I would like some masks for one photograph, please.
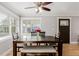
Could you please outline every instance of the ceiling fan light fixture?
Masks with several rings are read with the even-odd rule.
[[[24,9],[28,9],[35,8],[36,13],[42,12],[43,10],[47,11],[51,11],[52,10],[47,7],[46,6],[51,3],[53,2],[32,2],[36,5],[32,7],[27,7]]]
[[[35,9],[35,10],[38,14],[39,10],[36,8]]]
[[[39,7],[39,12],[42,12],[43,11],[41,7]]]

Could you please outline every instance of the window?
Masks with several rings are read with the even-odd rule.
[[[36,30],[34,29],[37,27],[39,27],[41,30],[41,21],[38,19],[29,19],[27,20],[22,20],[22,30],[23,34],[27,34],[27,35]]]
[[[2,37],[10,35],[11,33],[15,33],[16,31],[16,22],[14,18],[3,14],[0,14],[0,37]]]
[[[11,20],[11,33],[16,33],[16,20],[17,19],[13,18]]]
[[[9,23],[8,16],[3,15],[5,16],[0,15],[0,37],[5,36],[9,34]]]

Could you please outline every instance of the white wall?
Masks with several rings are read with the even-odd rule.
[[[42,23],[46,26],[44,26],[43,30],[46,31],[46,35],[53,36],[57,33],[57,18],[52,16],[44,16],[46,17],[41,17],[42,19]]]
[[[71,42],[74,43],[78,43],[79,41],[79,16],[74,16],[72,17],[71,18]]]

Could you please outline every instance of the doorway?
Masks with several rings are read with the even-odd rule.
[[[59,29],[60,37],[62,37],[63,41],[63,43],[70,43],[70,19],[59,19]]]

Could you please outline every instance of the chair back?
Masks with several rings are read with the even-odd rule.
[[[45,32],[39,32],[39,36],[44,37],[45,37]],[[31,36],[37,36],[37,33],[35,32],[31,32]]]
[[[13,40],[19,39],[19,37],[18,33],[12,33],[12,36]]]

